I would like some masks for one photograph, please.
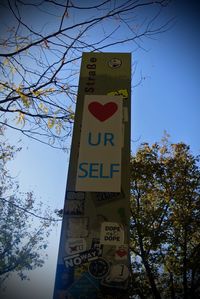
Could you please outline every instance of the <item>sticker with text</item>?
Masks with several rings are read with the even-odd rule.
[[[102,254],[102,250],[99,248],[94,248],[96,249],[91,249],[87,251],[85,251],[79,254],[74,254],[76,255],[64,257],[64,261],[66,269],[67,268],[77,266],[79,266],[86,263],[91,262],[91,261],[99,258]]]
[[[79,151],[76,182],[76,191],[107,192],[121,192],[121,151],[123,142],[122,137],[122,96],[93,95],[95,96],[86,95],[84,99],[84,104],[82,122]]]
[[[96,195],[93,198],[94,202],[95,200],[95,205],[99,205],[106,204],[109,202],[122,199],[124,198],[124,195],[122,191],[120,192],[99,192],[93,193]]]
[[[67,237],[72,238],[83,238],[88,236],[88,229],[89,221],[88,217],[70,217],[68,218],[67,219],[67,228],[66,226]]]
[[[109,222],[103,222],[101,225],[100,243],[102,244],[109,245],[117,245],[124,244],[124,229],[122,225],[117,223]]]

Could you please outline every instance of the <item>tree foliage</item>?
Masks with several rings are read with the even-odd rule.
[[[41,202],[37,202],[34,196],[33,192],[21,193],[18,182],[10,174],[7,167],[9,161],[13,159],[20,148],[9,145],[5,139],[1,144],[0,149],[0,230],[0,285],[11,273],[15,272],[23,279],[28,278],[26,271],[34,269],[37,267],[42,267],[47,256],[45,253],[48,243],[48,238],[54,219],[50,216],[51,212],[49,208],[45,208]],[[1,126],[1,138],[4,133]]]
[[[131,162],[131,242],[132,262],[132,289],[134,295],[138,294],[140,298],[169,298],[173,299],[178,298],[200,298],[200,262],[199,262],[200,250],[200,179],[199,156],[195,156],[191,154],[189,146],[183,143],[171,144],[165,135],[161,143],[156,143],[151,146],[147,143],[142,144]]]
[[[107,50],[116,51],[118,45],[130,43],[132,52],[143,47],[144,38],[151,38],[158,34],[166,31],[169,27],[170,21],[160,18],[162,9],[168,5],[168,0],[149,1],[111,0],[86,1],[70,0],[63,1],[41,0],[34,1],[28,0],[3,0],[0,4],[1,13],[0,62],[1,75],[0,84],[0,112],[0,123],[19,131],[25,135],[56,147],[66,148],[66,138],[70,135],[74,117],[74,106],[76,99],[78,77],[82,52],[101,51]]]

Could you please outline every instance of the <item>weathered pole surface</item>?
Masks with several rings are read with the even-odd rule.
[[[108,299],[123,299],[128,298],[129,273],[130,259],[128,251],[129,235],[129,225],[130,211],[129,207],[130,189],[129,183],[130,143],[130,126],[131,72],[131,55],[127,53],[84,53],[82,59],[74,126],[69,167],[59,250],[54,293],[54,299],[93,299],[97,298]]]

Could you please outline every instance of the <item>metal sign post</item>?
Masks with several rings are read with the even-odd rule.
[[[129,220],[130,216],[129,201],[130,196],[129,175],[130,151],[130,109],[131,87],[131,55],[127,53],[83,53],[80,78],[70,159],[63,218],[54,291],[54,299],[115,299],[123,299],[128,298],[128,289],[130,274],[130,260],[128,248],[129,242]]]

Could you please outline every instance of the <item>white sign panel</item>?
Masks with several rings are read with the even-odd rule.
[[[124,244],[124,230],[123,226],[117,223],[109,222],[103,222],[101,225],[100,244],[109,245],[117,245]]]
[[[81,133],[79,154],[76,184],[76,191],[115,192],[121,192],[121,152],[123,143],[122,138],[122,108],[123,100],[122,96],[94,95],[85,95]]]

